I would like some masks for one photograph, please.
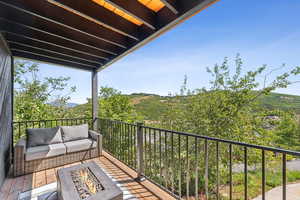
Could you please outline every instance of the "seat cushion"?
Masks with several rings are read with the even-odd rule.
[[[28,129],[26,130],[27,136],[27,146],[29,147],[33,147],[43,145],[48,145],[52,144],[61,143],[63,142],[62,137],[61,131],[59,127],[54,127],[56,128],[34,128]]]
[[[62,143],[58,143],[60,144],[55,144],[39,146],[31,147],[27,148],[25,156],[25,160],[28,161],[40,159],[56,156],[66,154],[66,148],[64,144]]]
[[[82,124],[84,125],[72,126],[61,126],[62,133],[63,139],[64,142],[73,141],[75,140],[86,139],[88,138],[88,124]]]
[[[86,150],[92,148],[96,148],[97,146],[97,142],[95,140],[89,139],[80,139],[82,140],[77,140],[64,143],[66,147],[67,153],[75,152],[80,151]]]

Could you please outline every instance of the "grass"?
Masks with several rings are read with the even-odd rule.
[[[262,175],[261,170],[258,170],[254,171],[248,172],[248,198],[251,199],[256,197],[260,195],[261,194],[262,182]],[[271,189],[282,185],[282,174],[281,170],[277,168],[278,169],[270,169],[266,171],[266,191],[269,191]],[[234,174],[233,175],[233,199],[237,200],[242,199],[244,199],[244,173],[236,173]],[[287,181],[288,183],[292,183],[299,182],[300,180],[300,171],[287,171]],[[228,196],[229,187],[227,184],[221,191],[222,196],[223,196],[225,200]]]

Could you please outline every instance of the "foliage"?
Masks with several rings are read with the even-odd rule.
[[[61,118],[65,117],[66,113],[65,105],[70,98],[70,94],[76,91],[76,87],[70,87],[69,92],[64,95],[60,95],[59,92],[66,91],[70,77],[64,77],[62,76],[54,78],[55,77],[49,77],[41,78],[39,71],[39,65],[35,63],[29,62],[20,61],[16,61],[14,65],[15,67],[15,76],[14,83],[15,81],[14,102],[14,117],[15,121],[36,120],[40,120],[57,118]],[[58,103],[58,106],[52,106],[49,102],[51,99],[51,97],[55,97],[54,101]]]
[[[266,66],[260,67],[252,71],[242,73],[242,60],[238,55],[235,60],[235,71],[231,73],[229,63],[226,57],[221,65],[216,64],[212,69],[206,69],[212,78],[208,89],[204,88],[195,90],[191,92],[187,90],[186,83],[186,77],[180,95],[176,95],[168,104],[168,110],[161,120],[163,127],[171,129],[196,133],[203,135],[211,136],[245,142],[268,145],[271,144],[271,131],[266,131],[263,125],[267,110],[258,105],[258,98],[268,95],[277,88],[284,88],[293,83],[289,81],[290,77],[299,74],[299,68],[295,68],[288,72],[282,74],[278,76],[268,85],[264,84],[262,88],[259,88],[260,84],[257,78],[265,74]],[[293,132],[297,128],[293,126]],[[176,101],[181,102],[179,105]]]
[[[135,112],[134,106],[130,103],[130,99],[127,95],[122,95],[121,92],[113,88],[109,87],[101,87],[99,93],[99,117],[102,118],[132,122],[142,120],[142,117]],[[92,104],[91,99],[87,99],[88,103],[76,106],[73,108],[71,108],[69,113],[73,116],[82,118],[87,117],[89,117],[88,118],[92,116]]]
[[[142,119],[141,116],[140,116],[136,113],[134,108],[130,101],[129,97],[121,94],[121,92],[115,89],[108,87],[101,87],[100,90],[100,112],[99,114],[101,118],[105,118],[110,119],[131,122],[137,121]]]

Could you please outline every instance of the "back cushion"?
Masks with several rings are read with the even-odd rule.
[[[82,124],[84,125],[72,126],[61,126],[62,134],[64,143],[65,142],[76,140],[89,138],[88,137],[88,124]]]
[[[28,129],[26,130],[27,136],[27,145],[28,147],[32,147],[36,146],[53,144],[58,143],[63,143],[61,131],[59,127],[54,127],[56,128],[34,128]]]

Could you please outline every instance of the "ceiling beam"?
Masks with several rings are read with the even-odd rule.
[[[41,48],[50,49],[60,52],[71,52],[74,54],[81,54],[81,58],[82,56],[82,55],[91,57],[94,59],[101,60],[102,62],[106,60],[100,56],[94,54],[79,50],[69,47],[58,45],[58,44],[45,41],[30,37],[15,33],[9,32],[1,32],[4,33],[6,40],[27,44]]]
[[[144,35],[146,33],[139,33],[140,31],[139,26],[135,24],[130,22],[122,17],[90,0],[76,0],[78,1],[70,0],[46,0],[49,2],[70,12],[75,14],[104,27],[111,30],[115,32],[136,40],[140,40],[140,35]]]
[[[73,55],[62,53],[61,53],[57,51],[49,50],[50,49],[41,48],[22,43],[11,41],[7,40],[9,41],[7,41],[10,47],[10,48],[26,50],[34,49],[40,51],[49,53],[53,54],[57,54],[62,56],[67,57],[70,59],[75,59],[75,61],[78,60],[80,62],[85,62],[85,63],[93,65],[93,64],[98,66],[103,64],[104,63],[93,61],[95,60],[89,60],[81,57],[77,57]]]
[[[95,69],[93,67],[89,67],[78,63],[71,62],[61,59],[54,58],[46,55],[35,54],[30,52],[26,52],[26,51],[12,49],[12,52],[13,56],[19,57],[24,59],[28,59],[36,61],[39,61],[51,64],[56,64],[79,69],[86,70],[90,71]]]
[[[10,0],[0,0],[0,14],[5,16],[12,16],[9,18],[13,19],[17,18],[20,19],[24,18],[28,18],[27,15],[32,16],[32,19],[27,21],[34,24],[36,18],[43,20],[51,24],[57,25],[61,28],[68,29],[68,31],[74,31],[79,33],[90,37],[97,40],[101,40],[106,42],[112,44],[116,45],[122,48],[127,48],[130,40],[135,41],[132,39],[130,39],[120,34],[110,30],[102,26],[95,26],[95,23],[87,20],[73,13],[69,12],[62,8],[56,6],[45,1],[39,1],[17,0],[12,1]],[[12,13],[10,12],[15,12],[18,11],[18,14]]]
[[[18,27],[1,26],[0,24],[0,30],[1,32],[14,33],[18,35],[20,35],[24,37],[34,38],[40,41],[42,41],[50,43],[69,48],[78,50],[86,52],[91,54],[96,55],[100,58],[105,59],[110,59],[112,55],[99,50],[84,46],[70,41],[55,37],[51,35],[47,35],[42,33],[24,29],[21,27],[16,26]]]
[[[106,0],[106,2],[110,3],[110,4],[126,13],[127,14],[134,17],[145,24],[145,25],[154,30],[156,29],[156,13],[153,11],[149,9],[148,9],[136,0],[125,0],[127,1],[121,0]]]
[[[4,19],[0,17],[0,31],[6,31],[11,32],[22,33],[26,32],[30,34],[32,34],[32,36],[37,35],[43,35],[58,39],[57,40],[57,42],[62,41],[67,41],[72,43],[76,43],[77,45],[81,45],[86,47],[94,49],[103,53],[109,57],[109,55],[115,55],[123,49],[117,48],[115,47],[117,46],[104,46],[107,48],[100,48],[103,46],[95,46],[91,41],[90,44],[83,43],[87,41],[78,41],[78,39],[77,38],[73,38],[73,36],[67,32],[66,32],[64,36],[58,35],[56,34],[56,30],[52,30],[50,27],[51,30],[46,31],[36,28],[22,24],[12,21]]]
[[[161,2],[165,4],[165,6],[169,9],[175,14],[177,15],[179,12],[176,5],[176,0],[160,0]]]
[[[74,37],[73,35],[68,32],[63,32],[62,30],[52,29],[51,27],[43,28],[48,30],[41,30],[41,29],[30,26],[16,22],[2,18],[0,16],[0,30],[4,30],[12,32],[16,32],[16,31],[13,30],[18,30],[17,32],[20,33],[26,32],[31,32],[32,34],[37,33],[48,35],[52,37],[58,38],[60,40],[66,40],[70,42],[100,51],[105,53],[108,55],[117,55],[122,49],[115,46],[105,44],[101,43],[100,44],[98,43],[94,40],[86,40],[79,38]]]
[[[75,59],[68,57],[60,55],[61,54],[51,53],[43,50],[33,49],[35,48],[30,48],[18,45],[12,45],[16,47],[14,48],[10,47],[10,48],[12,52],[15,51],[29,53],[35,55],[44,56],[50,58],[57,59],[55,60],[65,61],[70,63],[77,64],[87,67],[94,68],[98,67],[97,66],[96,64],[93,64],[81,61],[77,59]]]

